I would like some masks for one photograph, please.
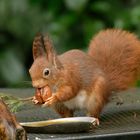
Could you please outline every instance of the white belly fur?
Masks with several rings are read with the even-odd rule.
[[[85,90],[81,90],[77,95],[77,96],[72,99],[68,101],[64,102],[65,106],[66,106],[70,109],[84,109],[86,107],[87,95],[86,91]]]

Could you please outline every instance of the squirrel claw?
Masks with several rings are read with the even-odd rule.
[[[34,96],[32,100],[32,101],[34,104],[38,104],[39,102]]]
[[[94,120],[92,124],[95,126],[97,126],[95,125],[99,126],[100,122],[98,118],[95,118],[95,122]]]

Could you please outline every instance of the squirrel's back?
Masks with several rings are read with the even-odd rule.
[[[140,71],[140,43],[136,36],[133,34],[126,31],[124,31],[117,29],[107,29],[109,30],[102,31],[93,38],[89,46],[88,54],[93,57],[100,67],[103,70],[107,77],[110,83],[109,82],[112,91],[121,90],[126,89],[136,81],[139,75]]]

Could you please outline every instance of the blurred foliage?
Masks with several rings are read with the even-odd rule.
[[[27,102],[20,101],[22,100],[19,98],[17,98],[8,94],[2,93],[0,93],[0,97],[6,104],[6,106],[7,104],[11,112],[15,113],[19,111],[23,110],[23,107],[25,110],[25,105],[27,108],[26,104]]]
[[[60,53],[73,48],[79,48],[85,51],[91,38],[94,34],[103,29],[115,27],[116,28],[122,28],[134,32],[140,37],[140,28],[139,24],[140,18],[140,0],[76,0],[14,0],[0,0],[0,58],[0,87],[9,86],[27,86],[25,81],[30,81],[28,73],[28,69],[32,62],[32,42],[34,37],[37,32],[48,32],[54,42],[56,49]]]

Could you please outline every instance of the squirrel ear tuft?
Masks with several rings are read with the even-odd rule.
[[[55,55],[55,52],[53,48],[53,44],[51,40],[47,34],[43,39],[44,39],[44,45],[46,52],[47,59],[50,61],[52,60],[54,55]]]
[[[44,42],[42,34],[38,33],[34,39],[33,44],[33,57],[34,61],[36,58],[45,54],[44,47]]]
[[[47,34],[44,38],[44,44],[46,52],[47,60],[53,64],[56,68],[61,68],[62,66],[59,60],[58,61],[57,55],[54,49],[52,41]]]

